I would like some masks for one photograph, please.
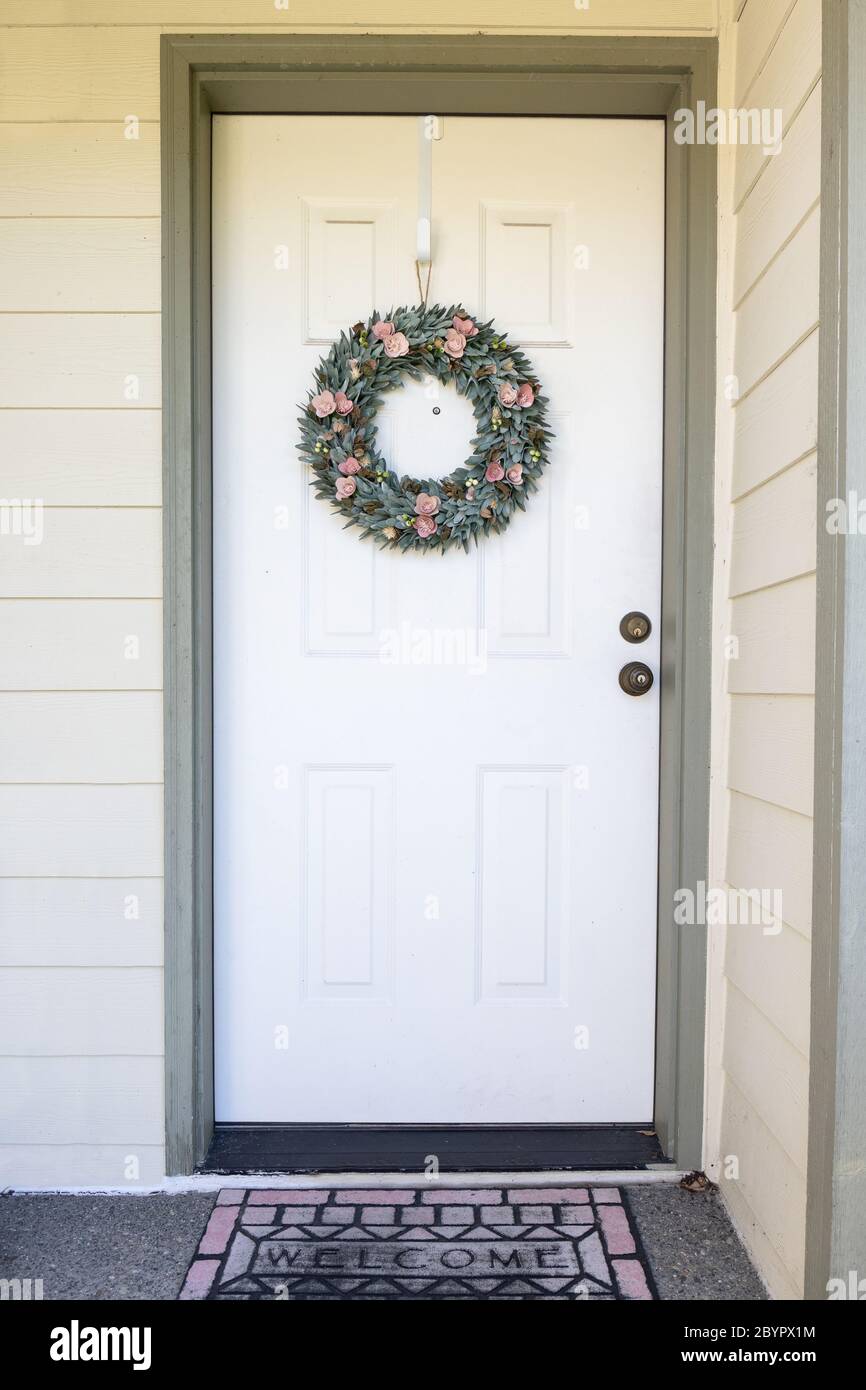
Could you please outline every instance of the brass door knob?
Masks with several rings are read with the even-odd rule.
[[[650,619],[644,614],[640,612],[630,612],[623,617],[620,626],[620,633],[626,641],[636,644],[643,642],[648,638],[652,630]]]
[[[649,667],[640,662],[634,662],[626,665],[619,674],[619,683],[623,691],[630,696],[640,696],[646,694],[651,688],[654,682],[653,674]]]

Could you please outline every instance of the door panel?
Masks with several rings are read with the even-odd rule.
[[[527,351],[551,401],[553,461],[540,490],[506,533],[468,555],[385,555],[355,536],[313,496],[295,451],[297,410],[330,339],[359,318],[419,299],[414,270],[418,150],[415,117],[217,117],[214,121],[214,495],[216,1084],[219,1121],[485,1124],[643,1122],[653,1113],[659,688],[636,700],[619,690],[619,668],[638,657],[659,673],[664,245],[664,125],[655,121],[448,118],[433,151],[433,272],[430,297],[491,318]],[[467,455],[472,415],[456,394],[426,382],[387,398],[380,435],[394,467],[417,476],[443,476]],[[633,608],[650,614],[654,633],[640,649],[623,642],[618,623]]]

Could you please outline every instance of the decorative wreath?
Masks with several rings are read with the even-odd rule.
[[[534,491],[549,459],[548,450],[552,435],[544,415],[547,402],[526,356],[489,322],[479,325],[460,307],[422,306],[396,308],[384,321],[376,314],[342,334],[316,368],[315,383],[299,421],[302,439],[298,449],[314,473],[312,484],[318,497],[331,503],[349,526],[358,526],[384,548],[443,551],[460,543],[468,552],[470,541],[505,529],[517,509],[525,509],[527,493]],[[407,376],[420,381],[426,374],[454,387],[471,402],[479,428],[465,463],[443,478],[420,480],[395,474],[377,449],[375,418],[385,392],[402,385]]]

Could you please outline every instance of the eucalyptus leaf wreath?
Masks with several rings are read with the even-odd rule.
[[[466,550],[483,535],[502,532],[536,487],[549,460],[550,431],[546,417],[547,401],[528,359],[491,321],[478,325],[462,307],[420,306],[393,309],[385,320],[375,314],[342,333],[315,370],[315,381],[300,418],[300,454],[313,472],[312,488],[344,517],[346,527],[358,527],[385,549],[443,551],[460,544]],[[471,403],[478,426],[465,463],[438,480],[396,475],[377,447],[376,415],[387,392],[403,385],[407,377],[417,381],[430,376],[443,385],[452,385]]]

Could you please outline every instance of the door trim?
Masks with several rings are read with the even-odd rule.
[[[655,1127],[665,1154],[681,1169],[702,1167],[706,942],[702,930],[674,925],[675,889],[707,881],[716,311],[716,159],[712,145],[679,146],[674,139],[674,113],[702,101],[715,106],[718,48],[716,39],[341,36],[260,35],[161,36],[163,448],[164,530],[166,1172],[186,1175],[204,1160],[214,1133],[213,1016],[211,517],[210,139],[212,114],[421,114],[655,117],[667,121],[663,584],[659,894]]]

